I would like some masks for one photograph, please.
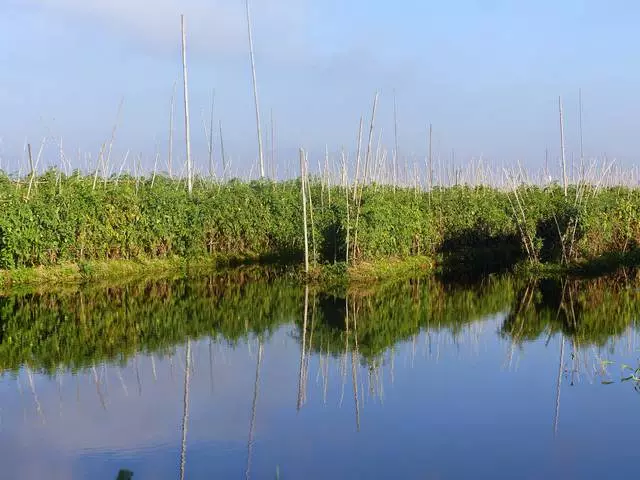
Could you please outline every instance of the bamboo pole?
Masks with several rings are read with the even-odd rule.
[[[397,182],[397,163],[399,159],[399,152],[398,131],[397,108],[396,93],[394,89],[393,99],[394,117],[394,139],[395,145],[393,159],[393,189],[395,193]]]
[[[32,187],[35,177],[35,170],[33,161],[31,144],[29,142],[27,145],[28,153],[28,157],[30,168],[30,177],[28,189],[26,199],[29,200]]]
[[[128,159],[129,153],[130,155],[130,149],[129,151],[128,149],[123,158],[123,161],[121,165],[115,182],[117,186],[119,179],[125,166]]]
[[[311,188],[310,185],[308,171],[308,156],[305,152],[305,181],[306,185],[308,202],[310,221],[311,230],[312,250],[312,260],[314,267],[316,264],[317,254],[316,239],[315,234],[314,211]]]
[[[565,151],[564,128],[563,111],[562,100],[560,96],[558,97],[559,113],[560,129],[561,157],[563,176],[564,192],[565,198],[568,194],[568,184],[566,164]]]
[[[222,122],[220,119],[219,124],[219,130],[220,142],[221,156],[223,168],[223,179],[227,180],[226,179],[228,174],[228,168],[227,159],[225,155],[224,143],[223,139],[222,126]]]
[[[185,130],[186,159],[187,165],[187,183],[188,193],[191,194],[193,185],[192,184],[193,180],[191,152],[190,133],[189,106],[188,83],[188,77],[186,51],[186,41],[185,20],[184,15],[181,15],[182,48],[183,81],[184,102]]]
[[[258,142],[259,165],[261,178],[265,178],[265,172],[263,151],[259,104],[255,64],[254,51],[252,32],[252,27],[249,0],[246,0],[246,12],[249,44],[252,75],[253,90],[254,96],[257,134]]]
[[[97,183],[99,173],[100,165],[102,162],[103,157],[106,144],[104,142],[101,147],[99,155],[96,161],[96,165],[95,170],[93,183],[92,190],[95,190]]]
[[[369,133],[368,138],[367,148],[365,156],[365,163],[364,170],[363,185],[367,183],[369,174],[370,164],[373,145],[373,137],[377,107],[379,96],[379,92],[376,91],[374,98],[373,106],[372,111],[372,115],[370,121]]]
[[[431,123],[429,126],[429,138],[428,159],[428,163],[429,173],[428,171],[429,179],[429,187],[430,193],[433,188],[433,168],[432,145],[432,137],[433,129]]]
[[[362,198],[362,194],[364,187],[367,182],[370,158],[371,154],[375,121],[379,92],[376,92],[374,98],[368,138],[367,148],[365,156],[365,160],[363,181],[360,190],[360,194],[356,198],[356,215],[354,231],[354,243],[353,241],[354,251],[353,258],[355,259],[356,255],[358,232],[358,228]],[[358,192],[357,181],[353,191]]]
[[[275,126],[273,113],[273,109],[271,107],[270,112],[270,134],[271,138],[270,143],[270,155],[271,173],[272,179],[276,180],[276,171],[275,148]]]
[[[159,152],[156,152],[154,166],[150,188],[153,188],[155,181],[157,173],[157,167],[160,154]]]
[[[356,162],[356,167],[354,180],[353,201],[355,202],[357,198],[358,179],[359,179],[361,155],[361,146],[363,126],[363,118],[361,115],[360,119],[357,139]]]
[[[210,112],[210,118],[208,138],[208,151],[209,171],[209,175],[211,178],[215,178],[215,173],[213,153],[213,147],[214,117],[214,109],[215,95],[215,91],[212,91],[211,107]]]
[[[580,148],[580,181],[584,183],[584,156],[583,133],[583,109],[582,94],[582,90],[580,87],[579,92],[579,126]]]
[[[309,247],[308,240],[307,217],[307,204],[305,182],[306,184],[306,163],[305,159],[306,155],[303,149],[300,149],[299,153],[300,157],[301,184],[301,188],[303,212],[303,223],[304,243],[304,247],[305,273],[308,274],[309,272]]]
[[[380,182],[380,172],[382,168],[382,145],[383,131],[381,128],[378,137],[378,141],[377,143],[373,166],[372,181],[379,184]]]
[[[116,134],[120,119],[122,109],[124,101],[124,97],[122,97],[119,104],[118,108],[115,122],[111,134],[111,136],[106,158],[104,162],[103,169],[103,174],[105,177],[104,182],[105,187],[106,185],[108,176],[108,172],[111,159],[111,156]]]
[[[548,148],[545,148],[545,168],[544,166],[545,172],[545,182],[548,182],[550,178],[548,163],[549,155]]]
[[[170,107],[169,131],[168,146],[168,155],[167,162],[168,174],[171,179],[172,177],[173,151],[173,144],[174,122],[175,99],[177,84],[178,83],[174,82],[172,92]]]
[[[350,234],[350,200],[347,176],[347,161],[343,147],[341,154],[343,174],[343,185],[345,190],[346,212],[346,244],[345,261],[348,267],[349,262]]]

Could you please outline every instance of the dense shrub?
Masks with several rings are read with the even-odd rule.
[[[187,257],[214,254],[280,256],[301,259],[304,244],[300,180],[281,182],[258,181],[248,182],[234,180],[222,183],[197,178],[192,195],[188,194],[182,181],[159,176],[153,179],[120,178],[94,183],[94,177],[75,174],[67,177],[53,170],[35,179],[30,193],[25,180],[19,181],[0,175],[0,269],[6,269],[82,261],[176,256]],[[308,213],[310,252],[318,262],[342,261],[346,258],[346,244],[349,237],[351,259],[368,260],[390,256],[402,257],[474,249],[515,251],[517,257],[556,262],[589,259],[611,252],[627,252],[640,246],[640,190],[618,187],[597,190],[593,187],[571,187],[567,196],[557,184],[544,187],[525,185],[509,191],[484,186],[437,188],[430,192],[368,184],[356,196],[340,187],[328,187],[316,179],[311,181]]]

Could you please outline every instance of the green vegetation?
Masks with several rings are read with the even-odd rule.
[[[309,232],[311,263],[316,269],[350,260],[349,268],[333,268],[326,272],[381,276],[386,272],[379,260],[393,258],[398,264],[411,258],[421,258],[422,267],[438,264],[441,270],[488,273],[504,270],[528,259],[532,265],[557,264],[567,268],[609,268],[612,262],[637,263],[640,238],[640,189],[579,185],[570,188],[567,197],[558,185],[540,187],[523,185],[510,190],[463,186],[436,188],[430,192],[370,184],[353,192],[318,179],[310,181]],[[34,179],[18,180],[0,174],[0,270],[61,266],[55,278],[67,275],[91,278],[91,266],[103,261],[122,260],[149,261],[153,259],[257,259],[300,264],[304,243],[300,179],[276,183],[267,181],[244,182],[235,180],[222,183],[198,178],[190,196],[181,181],[155,175],[152,179],[124,177],[96,181],[94,177],[50,171]],[[1,276],[5,282],[19,283],[45,276],[26,273]]]
[[[179,182],[160,177],[150,180],[123,178],[93,187],[93,177],[67,176],[50,172],[35,180],[37,186],[26,201],[26,186],[4,179],[0,181],[0,207],[3,213],[0,219],[0,269],[54,265],[65,262],[83,262],[93,260],[184,257],[199,257],[212,254],[229,255],[288,254],[301,250],[297,191],[294,182],[281,184],[232,182],[222,185],[198,183],[190,197]]]

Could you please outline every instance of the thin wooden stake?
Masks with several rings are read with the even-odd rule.
[[[301,185],[302,200],[303,212],[303,227],[304,239],[305,273],[308,274],[309,272],[309,247],[308,240],[307,217],[307,204],[305,182],[306,184],[306,163],[305,159],[306,155],[303,149],[300,149],[299,153],[300,157]]]
[[[173,151],[173,144],[174,122],[175,98],[176,91],[177,85],[174,81],[172,92],[170,107],[169,131],[168,140],[168,151],[167,164],[168,174],[171,179],[172,177]]]
[[[395,193],[397,182],[397,163],[399,159],[399,152],[398,131],[397,108],[396,93],[394,89],[393,99],[394,117],[394,132],[395,148],[393,158],[393,189]]]
[[[223,179],[225,179],[226,180],[228,172],[228,168],[227,161],[225,154],[223,137],[222,128],[222,123],[220,119],[219,124],[220,148],[221,150],[221,157],[223,168]]]
[[[35,170],[33,162],[32,151],[31,145],[30,142],[27,146],[28,152],[28,156],[30,168],[30,177],[27,195],[25,199],[29,200],[32,187],[35,177]]]
[[[181,15],[182,47],[183,80],[184,104],[185,128],[186,159],[187,165],[187,183],[188,193],[191,194],[193,186],[191,153],[190,132],[189,109],[188,80],[187,62],[186,53],[186,41],[185,20],[184,15]]]
[[[582,90],[580,87],[579,92],[579,125],[580,147],[580,181],[584,183],[584,159],[583,136],[583,109],[582,94]]]
[[[429,148],[428,152],[429,184],[429,190],[431,191],[433,188],[433,168],[432,145],[432,135],[433,131],[432,124],[430,124],[429,127]]]
[[[347,180],[347,161],[343,147],[341,154],[343,174],[343,185],[345,190],[346,212],[346,246],[345,261],[348,267],[349,262],[350,234],[350,201],[349,190]]]
[[[312,198],[312,194],[309,180],[308,169],[308,156],[305,152],[305,180],[307,192],[308,199],[311,228],[312,250],[312,259],[314,267],[316,265],[317,253],[314,218],[314,211]]]
[[[254,51],[252,32],[252,27],[249,0],[246,0],[246,12],[249,44],[252,75],[253,89],[255,106],[256,122],[257,133],[260,174],[261,178],[265,178],[265,172],[263,150],[259,103],[256,74]]]
[[[92,190],[95,190],[97,183],[100,166],[102,162],[103,157],[106,144],[104,143],[103,143],[97,160],[96,162],[96,166],[95,170],[93,183]]]
[[[213,124],[214,118],[214,111],[215,91],[213,91],[212,94],[210,117],[209,132],[208,136],[209,172],[210,177],[213,178],[215,177],[214,161],[213,154],[213,136],[214,128]]]
[[[559,111],[560,131],[561,153],[561,158],[563,174],[564,193],[565,197],[568,195],[568,182],[566,164],[565,152],[564,129],[563,111],[562,100],[560,96],[558,97]]]
[[[273,109],[270,109],[270,133],[271,137],[270,144],[270,153],[271,173],[272,179],[276,179],[276,171],[275,148],[275,126],[273,113]]]
[[[112,150],[115,139],[116,133],[119,123],[122,109],[124,101],[124,96],[120,102],[118,108],[115,122],[112,130],[111,135],[109,146],[107,152],[107,156],[103,168],[103,175],[105,176],[104,183],[105,187],[107,181],[109,166],[111,159]]]
[[[358,133],[357,141],[356,162],[356,168],[354,180],[353,201],[355,202],[357,198],[357,194],[358,182],[360,170],[361,144],[362,139],[363,123],[363,118],[361,115],[360,119]]]
[[[160,152],[156,152],[155,162],[154,163],[154,167],[151,184],[150,187],[153,188],[155,182],[157,171],[157,166],[160,154],[158,153]]]
[[[369,174],[370,164],[373,145],[373,133],[374,131],[376,114],[379,95],[379,92],[376,91],[374,98],[372,113],[372,116],[370,120],[370,124],[368,140],[367,149],[365,157],[364,176],[363,185],[367,183]]]

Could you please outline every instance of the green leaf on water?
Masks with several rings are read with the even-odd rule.
[[[609,385],[614,383],[616,382],[605,380],[604,379],[601,383],[604,385]]]
[[[634,371],[637,369],[626,364],[622,364],[621,369],[624,370],[630,370]]]
[[[634,378],[633,374],[632,376],[631,374],[630,376],[622,378],[621,381],[621,382],[625,382],[630,380]]]

